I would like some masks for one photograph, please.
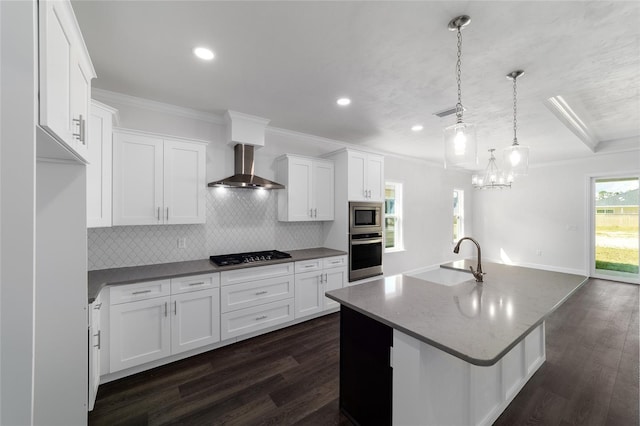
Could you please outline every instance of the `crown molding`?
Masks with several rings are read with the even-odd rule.
[[[595,153],[597,147],[600,142],[594,133],[570,106],[562,96],[555,96],[549,98],[544,102],[548,109],[572,132],[588,147],[590,151]]]
[[[220,125],[225,125],[225,121],[223,116],[188,108],[151,100],[96,88],[92,88],[92,96],[103,102],[115,102],[129,106],[141,108],[153,111],[175,115],[180,117],[194,119]]]

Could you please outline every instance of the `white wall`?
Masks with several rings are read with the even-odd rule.
[[[510,190],[476,192],[474,202],[474,228],[481,242],[484,256],[488,259],[506,262],[510,259],[515,264],[589,275],[588,252],[590,244],[588,224],[589,204],[588,177],[611,173],[631,172],[640,173],[640,150],[622,153],[600,154],[588,158],[544,166],[531,168],[528,176],[518,179]]]
[[[440,165],[389,156],[385,160],[385,180],[403,183],[404,252],[385,253],[383,260],[384,274],[390,275],[421,267],[443,263],[450,260],[473,256],[470,246],[462,246],[460,255],[453,254],[453,188],[463,190],[465,195],[465,235],[474,236],[472,217],[472,191],[469,173],[446,170]]]
[[[35,227],[35,138],[36,102],[36,33],[35,29],[36,5],[31,1],[13,2],[0,1],[0,204],[2,211],[0,218],[0,303],[0,398],[1,404],[0,425],[15,425],[32,424],[33,339]]]

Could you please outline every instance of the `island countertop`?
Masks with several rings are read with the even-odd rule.
[[[468,280],[453,286],[445,286],[405,275],[396,275],[357,285],[327,292],[326,296],[369,317],[475,365],[486,366],[493,365],[587,281],[585,276],[485,262],[482,267],[486,275],[482,284],[476,283],[471,273]],[[468,266],[475,265],[475,260],[465,260],[443,265],[447,268],[468,270]]]

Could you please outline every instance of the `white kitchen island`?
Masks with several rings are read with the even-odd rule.
[[[489,425],[498,417],[545,360],[544,318],[559,306],[588,279],[584,276],[487,263],[483,266],[487,273],[484,284],[476,283],[470,273],[457,281],[431,273],[399,275],[329,292],[327,296],[341,303],[341,356],[340,409],[357,424],[390,423],[397,425]],[[444,267],[467,269],[475,261],[462,261]],[[445,286],[429,280],[440,282],[450,281]]]

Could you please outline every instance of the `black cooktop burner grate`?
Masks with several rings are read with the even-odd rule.
[[[229,254],[214,256],[210,256],[210,260],[218,266],[224,266],[240,264],[244,263],[265,262],[273,260],[291,258],[291,255],[287,253],[275,250],[269,250],[267,251],[249,252],[243,253]]]

